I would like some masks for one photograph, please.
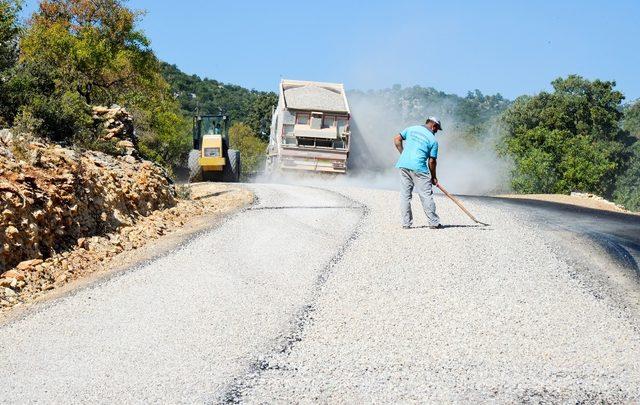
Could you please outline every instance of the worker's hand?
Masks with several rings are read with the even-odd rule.
[[[438,179],[436,177],[432,177],[431,181],[434,186],[437,186],[438,184]]]

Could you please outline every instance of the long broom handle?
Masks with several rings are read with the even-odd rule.
[[[475,222],[479,224],[486,225],[488,225],[476,219],[463,205],[459,200],[452,195],[439,183],[436,186],[450,199],[462,210]]]

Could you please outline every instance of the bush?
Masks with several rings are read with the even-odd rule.
[[[21,9],[21,2],[14,0],[0,0],[0,127],[8,126],[10,125],[17,110],[6,108],[10,98],[10,94],[6,86],[7,81],[10,76],[9,72],[16,64],[18,56],[18,39],[21,28],[18,23],[18,15]]]
[[[636,100],[635,102],[628,106],[625,110],[623,124],[624,129],[630,133],[633,136],[640,140],[640,100]]]
[[[622,93],[614,90],[615,82],[591,81],[573,75],[553,82],[554,93],[543,92],[533,97],[520,97],[505,113],[502,119],[506,129],[503,150],[513,158],[515,166],[511,183],[516,191],[526,193],[567,193],[576,190],[610,196],[614,188],[616,175],[625,162],[624,146],[628,136],[620,127]]]
[[[22,1],[16,0],[0,0],[0,71],[5,70],[13,66],[17,60],[18,52],[17,43],[21,28],[18,22],[18,17],[22,7]]]
[[[134,108],[133,113],[137,131],[140,140],[139,144],[140,152],[147,158],[168,168],[172,168],[183,165],[191,148],[191,122],[180,113],[176,103],[172,101],[166,101],[152,109]]]
[[[630,149],[632,154],[626,169],[617,179],[614,194],[613,192],[614,201],[625,206],[628,209],[636,211],[640,211],[640,141],[634,144]]]
[[[184,200],[192,200],[193,197],[191,184],[178,184],[180,185],[176,185],[176,192],[177,198]]]
[[[249,126],[243,123],[236,123],[230,128],[229,133],[230,148],[237,149],[240,151],[241,159],[241,173],[243,180],[249,176],[256,173],[264,163],[267,143],[258,138]]]
[[[60,142],[68,144],[79,143],[89,143],[93,138],[91,129],[93,124],[91,107],[87,105],[80,95],[74,92],[65,92],[60,95],[54,94],[50,96],[42,95],[35,96],[25,105],[21,109],[23,114],[28,114],[38,120],[39,124],[34,128],[36,134],[43,136],[55,142]]]
[[[149,41],[137,27],[140,14],[125,7],[123,0],[106,0],[95,2],[83,0],[43,0],[25,28],[19,42],[20,59],[17,59],[16,45],[21,27],[16,24],[20,0],[0,0],[0,123],[11,125],[18,119],[20,125],[29,127],[32,133],[60,143],[113,153],[113,145],[100,141],[93,125],[92,105],[122,105],[134,114],[135,123],[141,138],[141,151],[144,155],[169,168],[184,159],[189,148],[190,128],[161,73],[160,64],[149,46]]]

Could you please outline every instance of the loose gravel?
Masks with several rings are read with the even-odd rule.
[[[422,214],[416,215],[416,228],[404,231],[399,225],[396,193],[382,190],[338,189],[345,196],[318,189],[288,186],[255,185],[259,209],[247,211],[162,259],[43,307],[23,319],[0,328],[0,378],[3,382],[2,402],[298,402],[553,402],[636,402],[640,400],[640,332],[616,309],[571,276],[573,269],[555,253],[535,224],[516,219],[508,211],[477,201],[467,201],[468,208],[491,227],[476,227],[443,197],[436,200],[445,229],[429,230]]]
[[[336,91],[329,90],[319,86],[310,84],[299,87],[295,87],[285,90],[285,96],[287,103],[287,107],[291,109],[297,109],[313,111],[347,112],[347,107],[343,95]]]
[[[447,200],[436,198],[443,224],[451,226],[442,230],[429,230],[422,215],[416,229],[403,230],[398,227],[396,192],[352,190],[347,194],[367,205],[372,213],[360,235],[336,267],[316,305],[313,320],[290,351],[273,356],[243,397],[243,401],[266,403],[284,401],[333,403],[462,402],[632,402],[640,400],[640,335],[621,313],[584,288],[571,275],[571,269],[553,251],[534,224],[521,222],[505,211],[494,209],[482,203],[467,202],[469,209],[491,224],[489,228],[475,227]]]
[[[174,253],[115,278],[42,307],[25,318],[0,328],[0,379],[3,383],[0,403],[42,402],[47,403],[165,403],[213,401],[237,375],[243,375],[253,359],[271,345],[274,338],[290,328],[290,322],[315,288],[317,275],[349,236],[361,215],[360,210],[333,208],[350,202],[333,193],[321,190],[275,186],[256,188],[259,208],[291,206],[297,208],[247,211],[232,218],[218,228],[192,241]],[[320,205],[326,208],[303,208]]]

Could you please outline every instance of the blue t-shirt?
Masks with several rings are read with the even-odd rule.
[[[428,173],[427,158],[437,158],[438,154],[438,143],[434,134],[424,126],[420,125],[418,126],[412,126],[405,129],[400,134],[405,142],[403,151],[396,165],[396,168],[403,168],[418,172]]]

